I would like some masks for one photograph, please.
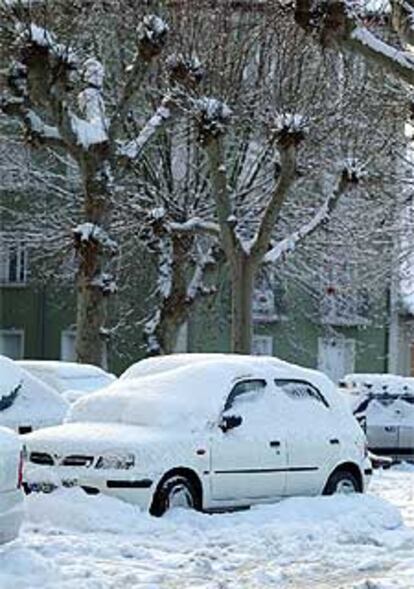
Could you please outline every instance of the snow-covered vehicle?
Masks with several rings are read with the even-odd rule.
[[[8,427],[22,434],[30,432],[35,429],[56,425],[62,423],[70,405],[52,388],[19,366],[15,361],[0,355],[0,426]]]
[[[23,516],[23,496],[21,488],[22,476],[22,453],[21,446],[17,434],[6,428],[0,427],[0,544],[12,540],[18,535]]]
[[[16,363],[39,379],[43,381],[59,393],[70,403],[75,402],[78,398],[107,386],[117,379],[114,375],[105,371],[101,368],[93,365],[70,362],[47,360],[21,360]]]
[[[362,423],[367,435],[369,449],[375,454],[389,456],[397,460],[414,460],[414,380],[411,378],[387,374],[352,374],[346,376],[343,381],[344,388],[351,393],[350,401],[354,415]]]
[[[211,511],[273,501],[285,496],[341,492],[363,492],[372,470],[366,452],[364,435],[335,385],[322,373],[306,369],[272,358],[211,354],[184,355],[144,360],[111,386],[81,399],[73,405],[64,425],[31,434],[27,437],[28,459],[25,469],[25,482],[30,489],[45,490],[62,485],[79,485],[90,494],[107,493],[134,503],[157,516],[173,506],[186,506]]]

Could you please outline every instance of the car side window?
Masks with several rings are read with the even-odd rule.
[[[287,379],[275,379],[275,385],[283,390],[288,397],[295,400],[307,399],[311,399],[320,403],[329,409],[329,404],[325,398],[315,386],[308,382],[303,380]]]
[[[225,412],[232,408],[235,402],[243,396],[263,390],[266,386],[266,381],[263,379],[246,379],[235,384],[228,397],[225,404],[224,408],[224,412]]]

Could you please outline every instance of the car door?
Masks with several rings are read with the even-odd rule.
[[[270,394],[268,385],[264,379],[244,379],[234,384],[229,393],[223,412],[224,417],[234,416],[243,418],[241,424],[227,431],[221,431],[219,427],[212,437],[211,444],[211,492],[213,501],[228,504],[247,504],[253,501],[265,501],[283,495],[285,490],[287,460],[285,427],[280,414],[276,397]]]
[[[399,407],[396,409],[400,411],[401,421],[399,426],[398,449],[398,455],[401,459],[410,460],[414,460],[414,395],[403,395],[399,401]]]
[[[335,426],[332,412],[328,402],[319,390],[309,381],[287,378],[277,378],[275,384],[278,394],[282,397],[287,427],[287,452],[288,456],[287,485],[286,490],[288,495],[311,495],[319,492],[327,473],[336,462],[340,454],[341,438]]]
[[[397,455],[398,451],[400,433],[401,415],[396,404],[396,400],[387,395],[377,395],[371,402],[367,408],[366,413],[367,434],[368,445],[371,451],[375,453],[387,455]]]

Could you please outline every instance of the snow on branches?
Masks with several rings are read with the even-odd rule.
[[[187,59],[182,53],[176,54],[174,53],[167,58],[166,62],[166,66],[170,76],[171,81],[180,83],[185,86],[194,87],[198,85],[203,79],[205,74],[205,70],[197,56],[193,56]]]
[[[107,233],[104,229],[93,223],[89,222],[80,224],[72,230],[75,240],[76,247],[78,248],[89,243],[93,243],[108,251],[111,255],[115,255],[118,251],[118,245]]]
[[[297,145],[303,140],[308,132],[308,123],[306,118],[299,114],[283,113],[276,116],[272,122],[271,127],[271,134],[277,141],[280,146]]]
[[[202,97],[192,102],[192,111],[197,122],[199,131],[199,141],[203,144],[209,142],[209,138],[216,137],[224,134],[232,116],[232,111],[225,103],[215,98],[207,97]]]
[[[150,61],[161,52],[165,44],[169,28],[167,24],[162,19],[155,15],[149,15],[144,17],[140,24],[138,25],[137,30],[138,50],[140,57],[146,61]]]

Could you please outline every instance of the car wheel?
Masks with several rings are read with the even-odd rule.
[[[330,477],[327,483],[323,492],[324,495],[343,494],[351,494],[360,492],[360,486],[357,479],[354,474],[348,471],[343,470],[334,472]]]
[[[192,481],[183,475],[174,475],[162,481],[156,492],[150,511],[151,515],[159,516],[163,515],[166,511],[177,507],[187,509],[201,510],[200,498],[198,490]]]

